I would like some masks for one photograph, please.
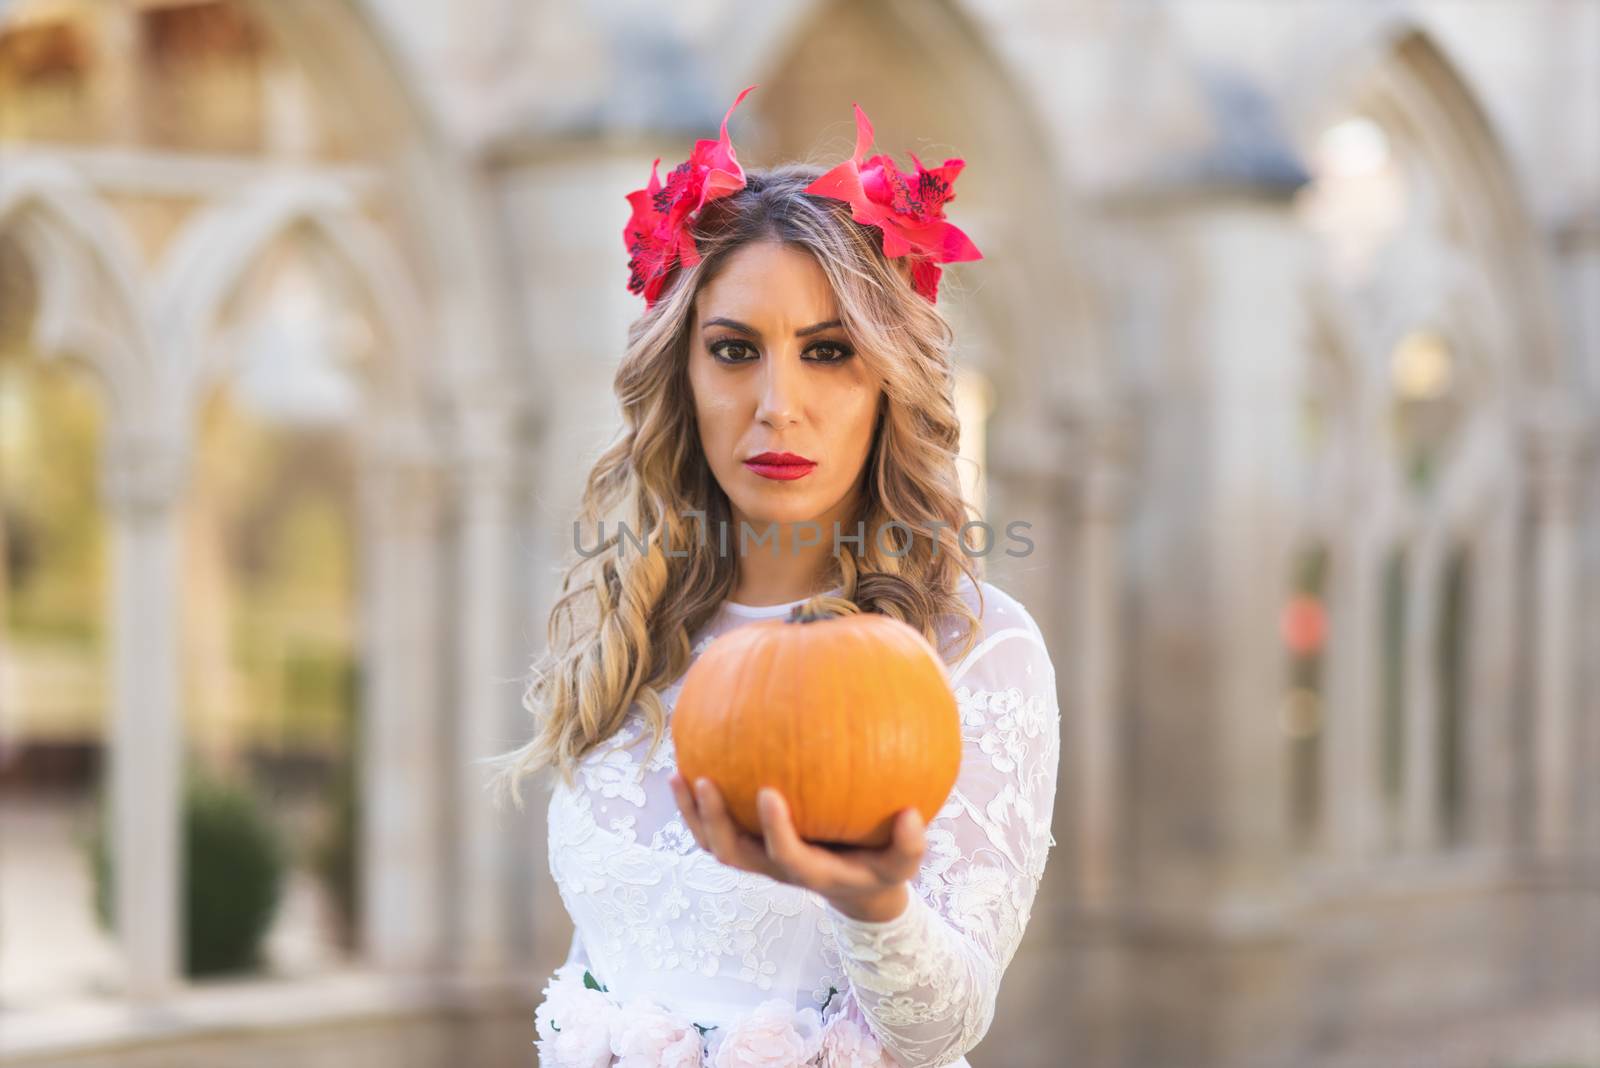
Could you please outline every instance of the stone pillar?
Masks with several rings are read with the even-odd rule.
[[[1210,687],[1195,692],[1168,715],[1207,717],[1216,751],[1210,806],[1220,847],[1209,860],[1219,893],[1211,908],[1241,920],[1274,917],[1283,903],[1289,869],[1289,744],[1280,722],[1290,657],[1279,635],[1279,620],[1289,592],[1296,542],[1302,523],[1304,465],[1298,454],[1298,403],[1306,374],[1304,287],[1307,238],[1284,200],[1264,198],[1214,204],[1194,221],[1189,235],[1198,285],[1196,322],[1185,341],[1200,350],[1210,370],[1208,420],[1210,467],[1196,457],[1189,477],[1206,487],[1193,515],[1174,514],[1173,521],[1199,526],[1203,554],[1190,565],[1209,571],[1200,589],[1206,603],[1198,643],[1213,660]]]
[[[1401,808],[1401,839],[1408,853],[1426,853],[1438,841],[1439,789],[1438,731],[1439,717],[1436,656],[1440,597],[1440,563],[1435,544],[1424,536],[1414,540],[1408,560],[1405,592],[1407,625],[1402,639],[1407,670],[1403,700],[1403,760]]]
[[[114,430],[103,453],[102,488],[113,528],[112,643],[112,722],[109,741],[110,813],[110,854],[117,871],[113,914],[125,962],[126,993],[133,1001],[152,1002],[169,995],[182,981],[181,850],[182,723],[180,713],[179,611],[181,595],[179,504],[187,476],[186,456],[181,442]]]
[[[1517,752],[1517,739],[1527,731],[1528,709],[1516,681],[1517,635],[1522,625],[1518,618],[1518,593],[1522,586],[1519,559],[1519,515],[1508,486],[1503,504],[1474,539],[1470,606],[1472,689],[1467,704],[1468,843],[1502,857],[1516,850],[1515,795],[1518,774],[1512,754]]]
[[[1547,859],[1565,857],[1573,847],[1577,775],[1575,714],[1579,660],[1577,640],[1577,548],[1579,484],[1587,429],[1581,411],[1567,399],[1545,394],[1524,415],[1523,428],[1528,467],[1533,525],[1534,572],[1533,635],[1530,645],[1535,729],[1533,752],[1534,842],[1538,854]]]
[[[397,971],[420,971],[442,966],[446,952],[444,883],[450,862],[444,851],[448,799],[443,785],[442,722],[447,718],[440,688],[439,485],[433,463],[419,452],[390,445],[364,454],[360,474],[364,686],[361,695],[361,848],[363,948],[374,965]]]
[[[1136,495],[1129,498],[1122,573],[1127,651],[1119,713],[1138,790],[1125,791],[1119,829],[1130,864],[1117,894],[1124,978],[1115,984],[1124,1019],[1163,1017],[1161,1028],[1138,1039],[1139,1055],[1153,1063],[1233,1064],[1244,1049],[1259,1063],[1291,1063],[1297,1018],[1295,925],[1297,858],[1290,836],[1289,743],[1281,723],[1291,659],[1279,635],[1282,609],[1292,587],[1294,553],[1306,523],[1299,418],[1307,361],[1306,283],[1310,242],[1280,188],[1213,181],[1190,190],[1124,196],[1121,209],[1136,215],[1128,228],[1148,250],[1122,277],[1142,292],[1125,300],[1131,344],[1124,365],[1140,419]]]
[[[1084,463],[1064,420],[1001,409],[989,423],[986,522],[993,526],[993,550],[981,559],[984,579],[1013,594],[1028,610],[1040,628],[1055,667],[1062,733],[1052,835],[1070,854],[1055,850],[1045,876],[1047,888],[1058,876],[1075,882],[1085,846],[1079,836],[1084,753],[1080,752],[1082,719],[1091,713],[1080,707],[1088,644],[1104,643],[1108,637],[1087,635],[1099,625],[1085,601],[1088,579],[1080,570],[1086,562],[1077,550],[1077,519],[1071,508],[1074,485]],[[1010,556],[1008,552],[1023,552],[1007,533],[1012,522],[1028,523],[1016,533],[1034,543],[1024,556]],[[1077,900],[1061,900],[1063,907],[1080,908]]]
[[[515,542],[515,451],[518,408],[506,391],[470,395],[456,401],[454,475],[458,506],[455,642],[458,667],[453,705],[457,826],[454,830],[459,926],[456,939],[458,972],[467,977],[487,977],[507,970],[515,956],[512,907],[513,862],[526,859],[507,832],[520,823],[510,809],[496,810],[485,788],[488,771],[476,762],[505,752],[527,740],[518,684],[522,656],[512,553]]]
[[[1573,354],[1580,373],[1575,402],[1600,414],[1600,302],[1594,298],[1600,291],[1600,211],[1575,211],[1556,232],[1557,260]],[[1577,714],[1587,732],[1586,747],[1580,757],[1580,768],[1600,769],[1600,659],[1589,651],[1600,650],[1600,459],[1592,452],[1580,475],[1578,531],[1580,583],[1584,585],[1577,639],[1584,678],[1579,687],[1584,696]],[[1587,855],[1586,868],[1600,880],[1600,775],[1591,770],[1582,777],[1578,802],[1587,841],[1578,845],[1579,852]],[[1591,432],[1600,433],[1592,423]]]
[[[1329,863],[1336,869],[1361,869],[1375,856],[1381,844],[1382,789],[1378,744],[1378,647],[1375,635],[1385,551],[1375,525],[1365,520],[1371,488],[1357,473],[1350,503],[1355,521],[1338,529],[1333,547],[1329,604],[1331,633],[1341,637],[1329,644],[1324,706],[1334,714],[1323,716],[1324,745],[1320,805]]]
[[[1111,413],[1098,413],[1083,426],[1076,517],[1077,535],[1072,541],[1079,555],[1074,570],[1082,582],[1077,594],[1075,654],[1079,660],[1068,721],[1077,732],[1075,768],[1065,770],[1061,781],[1073,783],[1078,815],[1077,891],[1082,908],[1091,913],[1109,913],[1117,901],[1123,752],[1120,744],[1121,552],[1125,503],[1128,491],[1129,428]]]
[[[501,144],[496,154],[496,184],[509,253],[503,282],[507,306],[517,310],[519,372],[539,385],[524,398],[539,419],[535,446],[519,446],[531,487],[516,517],[519,600],[512,603],[502,639],[514,642],[514,656],[498,674],[508,685],[492,689],[513,726],[507,740],[520,745],[532,737],[534,721],[521,706],[520,682],[547,642],[546,625],[574,544],[572,530],[589,466],[617,428],[619,416],[612,380],[632,323],[643,310],[643,300],[626,289],[626,251],[596,242],[593,229],[576,221],[609,217],[626,193],[645,184],[654,158],[684,152],[684,142],[670,138],[638,144],[573,144],[553,155],[543,143]],[[539,954],[553,967],[566,957],[572,926],[549,873],[545,825],[548,771],[521,784],[529,810],[520,816],[514,844],[528,856],[515,926],[530,932]],[[462,409],[469,418],[481,417],[476,409]]]

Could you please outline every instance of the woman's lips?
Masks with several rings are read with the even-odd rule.
[[[818,465],[814,462],[793,454],[764,453],[745,461],[746,468],[763,477],[776,480],[793,480],[801,478],[810,473]]]

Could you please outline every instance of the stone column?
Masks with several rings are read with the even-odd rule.
[[[683,142],[670,138],[644,143],[573,144],[553,155],[546,143],[502,144],[497,148],[495,179],[509,257],[503,283],[506,305],[517,310],[516,372],[527,382],[525,402],[538,417],[537,438],[530,422],[523,437],[538,444],[518,446],[532,492],[522,503],[514,522],[522,534],[514,544],[520,593],[509,605],[500,639],[514,643],[491,693],[512,726],[505,740],[518,745],[530,739],[535,723],[521,705],[521,681],[547,642],[546,624],[572,550],[572,527],[589,467],[618,426],[619,414],[611,379],[625,349],[628,327],[643,310],[643,300],[626,289],[625,251],[596,240],[594,228],[574,221],[610,217],[626,192],[646,184],[653,158],[684,152]],[[547,771],[521,784],[529,809],[513,819],[515,846],[527,856],[514,927],[529,932],[538,952],[551,967],[562,962],[569,946],[571,924],[549,873],[545,824]],[[477,526],[488,543],[499,539],[490,518]],[[481,419],[480,405],[461,409],[469,418]],[[481,812],[484,799],[476,792],[472,802]],[[478,492],[479,501],[493,500],[492,491]]]
[[[455,829],[458,916],[456,968],[464,976],[490,976],[505,971],[515,956],[512,907],[513,862],[524,859],[525,850],[516,849],[508,830],[519,823],[510,809],[496,810],[485,788],[488,771],[476,762],[506,752],[527,739],[518,686],[521,655],[512,551],[515,543],[515,448],[518,407],[506,390],[472,395],[456,400],[454,475],[458,505],[455,642],[458,667],[453,705],[457,825]]]
[[[1111,204],[1126,220],[1129,255],[1122,271],[1127,388],[1140,416],[1137,473],[1119,550],[1130,557],[1117,579],[1124,587],[1117,625],[1127,649],[1116,713],[1142,788],[1119,798],[1118,839],[1130,856],[1129,874],[1116,894],[1121,910],[1140,922],[1184,930],[1271,929],[1290,902],[1289,748],[1280,723],[1289,656],[1277,634],[1304,506],[1297,418],[1306,360],[1305,287],[1308,241],[1282,190],[1243,180],[1131,189]]]
[[[1291,751],[1281,716],[1290,659],[1278,632],[1305,510],[1298,417],[1306,367],[1308,239],[1279,188],[1210,180],[1204,185],[1124,200],[1149,251],[1131,285],[1150,287],[1144,306],[1128,298],[1153,333],[1142,366],[1127,359],[1141,418],[1136,497],[1130,499],[1121,581],[1126,587],[1128,662],[1118,716],[1133,719],[1126,740],[1139,789],[1126,792],[1119,830],[1131,863],[1117,894],[1125,966],[1116,997],[1127,1019],[1165,1015],[1163,1028],[1138,1042],[1147,1060],[1177,1063],[1222,1063],[1241,1048],[1262,1064],[1293,1062],[1297,952],[1294,937],[1298,871],[1287,802]]]
[[[1113,638],[1096,632],[1103,622],[1088,604],[1089,578],[1081,570],[1087,562],[1078,550],[1078,518],[1072,508],[1073,485],[1083,473],[1082,447],[1073,445],[1067,420],[1030,413],[999,410],[989,424],[987,486],[988,510],[983,519],[993,527],[993,550],[981,559],[984,579],[1015,595],[1038,623],[1055,667],[1062,733],[1052,835],[1070,854],[1054,851],[1046,876],[1047,887],[1058,873],[1076,883],[1088,846],[1081,837],[1085,761],[1099,758],[1081,748],[1083,720],[1098,714],[1084,706],[1083,679],[1096,677],[1084,664],[1094,648],[1102,648]],[[1008,552],[1024,552],[1007,532],[1013,521],[1030,524],[1015,533],[1034,543],[1024,556],[1009,556]],[[1103,783],[1098,770],[1088,775],[1098,789]],[[1076,911],[1083,903],[1073,900],[1060,902]]]
[[[442,721],[447,718],[440,688],[439,490],[437,473],[426,455],[390,444],[364,455],[360,473],[364,685],[361,696],[361,823],[363,948],[374,965],[396,971],[420,971],[443,965],[446,944],[444,883],[450,862],[444,851],[447,797],[443,786]]]
[[[1191,565],[1205,570],[1202,647],[1215,675],[1168,715],[1206,717],[1216,750],[1209,803],[1221,847],[1209,861],[1220,893],[1209,904],[1215,914],[1256,918],[1276,917],[1285,900],[1291,850],[1288,806],[1289,746],[1280,720],[1290,657],[1278,635],[1280,615],[1291,587],[1291,569],[1301,517],[1305,469],[1297,455],[1298,407],[1306,372],[1304,287],[1307,238],[1283,200],[1266,197],[1212,205],[1194,220],[1188,236],[1198,285],[1196,320],[1185,340],[1205,353],[1210,373],[1206,431],[1210,456],[1189,461],[1191,478],[1206,487],[1192,515],[1174,514],[1173,521],[1200,527],[1203,554]]]
[[[1121,550],[1128,479],[1129,428],[1111,413],[1101,413],[1083,426],[1076,520],[1078,560],[1074,569],[1082,579],[1078,597],[1076,655],[1079,659],[1070,720],[1077,731],[1077,758],[1072,773],[1078,813],[1077,889],[1082,907],[1090,913],[1107,913],[1116,903],[1123,751],[1119,741],[1120,719]]]
[[[1466,706],[1470,722],[1466,725],[1469,844],[1504,856],[1516,850],[1515,795],[1518,774],[1514,758],[1518,737],[1527,730],[1528,710],[1516,683],[1518,617],[1520,517],[1508,491],[1504,503],[1474,539],[1470,603],[1472,689]]]
[[[1441,564],[1436,547],[1427,537],[1415,538],[1407,560],[1406,593],[1406,627],[1403,639],[1407,671],[1404,696],[1401,816],[1402,840],[1408,852],[1426,853],[1438,842],[1439,792],[1438,726],[1439,717],[1436,654],[1439,617]]]
[[[114,430],[103,453],[102,488],[113,527],[112,644],[112,721],[109,741],[110,813],[110,855],[116,869],[113,915],[125,961],[126,994],[135,1001],[152,1002],[169,995],[182,981],[181,850],[182,723],[180,713],[179,611],[181,600],[179,504],[187,477],[187,457],[179,441]]]
[[[1581,412],[1567,399],[1545,394],[1524,415],[1523,430],[1528,466],[1535,553],[1533,635],[1530,645],[1535,729],[1533,752],[1534,841],[1538,854],[1545,858],[1564,857],[1573,846],[1577,769],[1575,716],[1579,659],[1576,639],[1578,558],[1577,549],[1579,482],[1587,429]]]
[[[1326,668],[1323,765],[1320,805],[1329,863],[1337,869],[1362,868],[1379,848],[1382,786],[1378,760],[1376,626],[1384,558],[1379,532],[1367,518],[1369,485],[1351,487],[1352,524],[1339,528],[1333,547],[1329,605],[1331,634],[1345,637],[1330,644]],[[1352,481],[1361,483],[1359,473]]]

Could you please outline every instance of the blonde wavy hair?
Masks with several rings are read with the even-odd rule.
[[[521,809],[520,779],[553,764],[570,786],[579,760],[618,731],[636,701],[653,731],[652,757],[667,727],[661,692],[681,677],[691,661],[691,637],[735,590],[737,557],[717,552],[705,532],[733,520],[729,502],[701,449],[687,368],[696,296],[736,251],[751,242],[776,241],[811,252],[829,279],[847,336],[884,389],[861,507],[843,532],[866,531],[860,551],[842,542],[826,577],[857,610],[893,617],[917,628],[950,664],[961,660],[978,641],[978,618],[958,592],[962,572],[981,593],[980,559],[963,541],[962,527],[976,517],[963,499],[958,471],[959,425],[954,395],[953,332],[943,314],[911,288],[907,258],[885,258],[878,229],[856,223],[843,201],[802,193],[823,169],[803,162],[747,172],[745,189],[707,204],[692,228],[702,261],[678,272],[667,291],[629,329],[627,350],[613,381],[623,425],[588,474],[575,535],[592,548],[572,554],[547,626],[548,648],[533,665],[522,703],[535,716],[536,734],[525,746],[489,759],[497,804],[509,793]],[[627,524],[628,532],[604,530],[606,517]],[[941,641],[954,621],[959,641]],[[880,543],[885,530],[895,535],[887,549]]]

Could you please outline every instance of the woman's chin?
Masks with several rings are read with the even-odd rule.
[[[783,525],[815,520],[821,509],[808,499],[809,495],[794,494],[785,496],[791,498],[778,502],[767,500],[748,501],[749,507],[742,506],[746,503],[741,501],[741,509],[747,522],[753,531],[758,533],[770,524]],[[779,490],[767,492],[777,495],[783,492],[780,485]]]

